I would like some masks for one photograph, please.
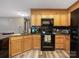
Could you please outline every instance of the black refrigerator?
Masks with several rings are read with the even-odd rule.
[[[41,50],[44,51],[51,51],[55,50],[55,36],[52,32],[53,26],[54,21],[53,23],[54,19],[44,18],[40,19],[42,20],[41,23]]]
[[[71,13],[71,35],[70,48],[70,57],[73,58],[79,58],[79,8],[77,9],[72,12]]]

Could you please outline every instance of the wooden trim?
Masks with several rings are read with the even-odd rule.
[[[37,15],[37,14],[41,15],[43,11],[45,14],[53,14],[51,13],[55,14],[60,13],[64,12],[62,13],[66,12],[67,14],[68,10],[64,9],[31,9],[31,15],[34,15],[32,14]]]
[[[71,12],[78,8],[79,8],[79,0],[77,2],[68,8],[68,12]]]
[[[77,1],[73,4],[67,8],[68,10],[78,3],[79,3],[79,0]]]
[[[68,10],[66,9],[60,9],[48,8],[31,8],[31,12],[33,10],[49,10],[53,11],[51,10],[58,11],[63,11],[61,10],[66,11]]]
[[[33,12],[44,11],[56,11],[54,12],[61,11],[69,11],[66,9],[51,9],[47,8],[49,9],[44,8],[46,9],[42,8],[38,8],[36,9],[31,9],[31,14],[35,13]]]

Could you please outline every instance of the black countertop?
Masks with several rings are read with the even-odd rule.
[[[0,35],[0,40],[2,40],[6,38],[13,37],[20,36],[24,36],[33,35],[31,34],[13,34],[9,35]]]

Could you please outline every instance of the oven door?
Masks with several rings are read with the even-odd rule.
[[[41,38],[41,50],[54,50],[55,48],[55,40],[54,35],[42,35]]]

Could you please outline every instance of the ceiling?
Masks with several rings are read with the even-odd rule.
[[[59,9],[66,9],[77,1],[78,0],[0,0],[0,17],[15,17],[22,16],[26,16],[30,15],[30,9],[33,8],[46,8]]]

